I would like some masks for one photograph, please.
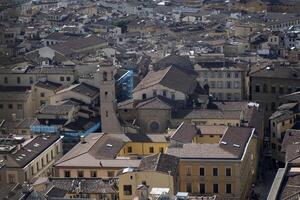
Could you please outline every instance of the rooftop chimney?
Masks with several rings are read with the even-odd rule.
[[[81,134],[80,139],[81,144],[82,144],[86,143],[85,138],[85,137],[86,136],[82,135]]]

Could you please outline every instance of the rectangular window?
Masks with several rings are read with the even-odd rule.
[[[292,87],[289,86],[287,90],[288,95],[289,94],[293,92],[293,91]]]
[[[226,192],[227,194],[231,194],[232,192],[232,188],[231,184],[226,184]]]
[[[217,194],[219,192],[219,188],[218,184],[213,184],[213,193]]]
[[[235,101],[239,101],[241,98],[240,99],[240,94],[238,93],[234,93],[234,99]]]
[[[175,100],[175,93],[171,93],[171,99],[174,100]]]
[[[40,93],[40,97],[45,97],[45,93],[41,92],[43,93]]]
[[[239,78],[239,73],[237,72],[235,72],[235,78]]]
[[[167,95],[167,91],[165,90],[163,90],[163,96],[166,97]]]
[[[17,84],[20,84],[21,82],[21,81],[20,77],[17,77]]]
[[[231,168],[226,168],[226,176],[231,176]]]
[[[227,74],[227,78],[231,78],[231,73],[229,71]]]
[[[216,88],[216,82],[215,81],[211,81],[210,84],[211,89],[212,88]]]
[[[240,82],[238,81],[234,81],[234,88],[236,89],[240,88]]]
[[[8,104],[8,108],[11,109],[13,109],[13,104]]]
[[[206,193],[205,190],[205,185],[206,184],[200,183],[200,192],[199,190],[200,194],[205,194]]]
[[[114,171],[107,171],[108,178],[109,177],[114,177]]]
[[[159,150],[160,153],[163,153],[164,152],[164,148],[162,147],[160,147]]]
[[[192,193],[192,183],[186,183],[186,192],[191,193]]]
[[[232,94],[231,93],[227,93],[227,100],[232,100]]]
[[[148,96],[144,93],[143,95],[142,93],[142,99],[146,99],[147,97]]]
[[[257,85],[255,87],[255,92],[259,93],[260,91],[260,87],[261,86]]]
[[[72,80],[71,79],[68,75],[68,77],[66,77],[66,79],[68,82]]]
[[[218,176],[218,168],[213,168],[213,176]]]
[[[279,89],[279,94],[284,94],[284,90],[283,86],[280,86]]]
[[[17,104],[17,108],[18,110],[22,110],[23,109],[23,105],[21,104]]]
[[[123,187],[124,195],[132,195],[132,185],[124,185]]]
[[[84,173],[81,169],[80,171],[77,171],[77,177],[84,177]]]
[[[97,171],[91,171],[90,174],[91,177],[97,177]]]
[[[191,167],[186,167],[186,176],[191,176],[192,172],[190,171],[192,171]]]
[[[271,143],[271,147],[274,151],[276,148],[276,144],[275,143]]]
[[[205,176],[205,168],[202,168],[202,166],[199,170],[199,175],[201,176]]]
[[[225,83],[227,84],[227,88],[231,88],[231,83],[232,82],[228,81]]]
[[[218,72],[218,78],[223,78],[223,73],[222,72]]]
[[[4,83],[7,84],[8,84],[8,77],[4,77]]]
[[[276,88],[277,87],[273,86],[271,88],[271,93],[274,94],[276,93]]]
[[[64,81],[65,79],[65,77],[61,76],[60,79],[60,81]]]
[[[29,77],[29,83],[32,84],[33,84],[33,77]]]
[[[157,90],[153,90],[153,96],[157,96]]]
[[[64,177],[70,177],[70,171],[69,170],[65,170],[64,173]]]
[[[11,183],[16,183],[16,179],[14,174],[9,174],[8,177],[8,182]]]
[[[0,109],[3,109],[3,104],[0,104]]]
[[[274,111],[276,110],[276,104],[277,103],[273,102],[271,104],[271,110]]]
[[[127,146],[127,151],[128,153],[132,153],[132,147],[130,145],[128,148]]]
[[[218,89],[219,88],[223,88],[223,82],[222,81],[218,81],[217,84]]]
[[[154,147],[150,147],[149,150],[150,153],[154,153]]]

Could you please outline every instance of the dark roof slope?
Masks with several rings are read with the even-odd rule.
[[[162,153],[158,153],[160,154],[157,154],[149,156],[143,158],[138,168],[139,170],[144,171],[157,171],[161,172],[168,173],[170,172],[172,176],[176,175],[178,171],[179,162],[179,158],[175,157],[176,156],[169,155]]]
[[[14,154],[10,155],[14,162],[8,162],[6,163],[6,167],[23,167],[25,166],[44,151],[45,150],[55,142],[60,139],[60,135],[41,135],[36,137],[31,141]]]
[[[154,70],[159,70],[164,69],[170,66],[171,65],[182,70],[186,72],[192,72],[193,74],[194,68],[193,64],[191,61],[188,56],[182,56],[174,54],[171,54],[163,58],[154,64]]]
[[[188,74],[183,72],[184,71],[178,70],[176,67],[170,66],[166,68],[158,71],[150,71],[144,78],[136,87],[133,91],[138,91],[155,85],[160,84],[168,88],[176,90],[181,92],[185,94],[189,94],[192,93],[197,85],[197,80],[192,77]]]
[[[274,78],[289,79],[300,80],[300,69],[299,67],[295,67],[279,66],[276,65],[271,67],[269,66],[251,73],[250,76],[253,77],[270,78]]]
[[[47,80],[45,81],[40,81],[42,80],[38,81],[39,82],[35,83],[35,86],[50,90],[55,90],[62,86],[61,84],[52,82]]]
[[[220,142],[220,146],[225,150],[239,157],[242,157],[243,154],[248,142],[249,142],[249,139],[254,129],[250,128],[242,127],[228,127],[228,128],[221,141]]]
[[[192,140],[199,131],[196,126],[192,124],[188,124],[183,122],[176,130],[172,136],[169,138],[172,140],[183,143],[188,143],[192,142]]]
[[[83,82],[79,84],[75,87],[70,90],[81,94],[86,95],[90,97],[94,97],[98,95],[99,95],[99,88],[93,86],[85,83]]]

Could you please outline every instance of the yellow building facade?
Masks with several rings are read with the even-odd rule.
[[[119,199],[122,200],[130,200],[137,195],[137,189],[139,185],[144,184],[148,185],[149,186],[149,190],[150,192],[152,188],[169,188],[171,194],[174,194],[174,177],[165,173],[154,171],[137,171],[135,172],[131,172],[125,173],[119,176]]]
[[[166,142],[162,143],[156,142],[147,143],[133,142],[129,142],[124,145],[124,146],[117,155],[121,157],[137,155],[139,156],[143,156],[152,154],[163,153],[166,149],[168,145],[168,143]]]

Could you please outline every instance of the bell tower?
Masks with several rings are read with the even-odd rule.
[[[100,78],[100,108],[101,122],[102,132],[105,133],[122,133],[122,129],[118,118],[116,112],[116,103],[115,88],[115,84],[114,75],[116,70],[114,65],[113,64],[108,62],[103,62],[105,63],[101,63],[98,69],[99,74]]]

